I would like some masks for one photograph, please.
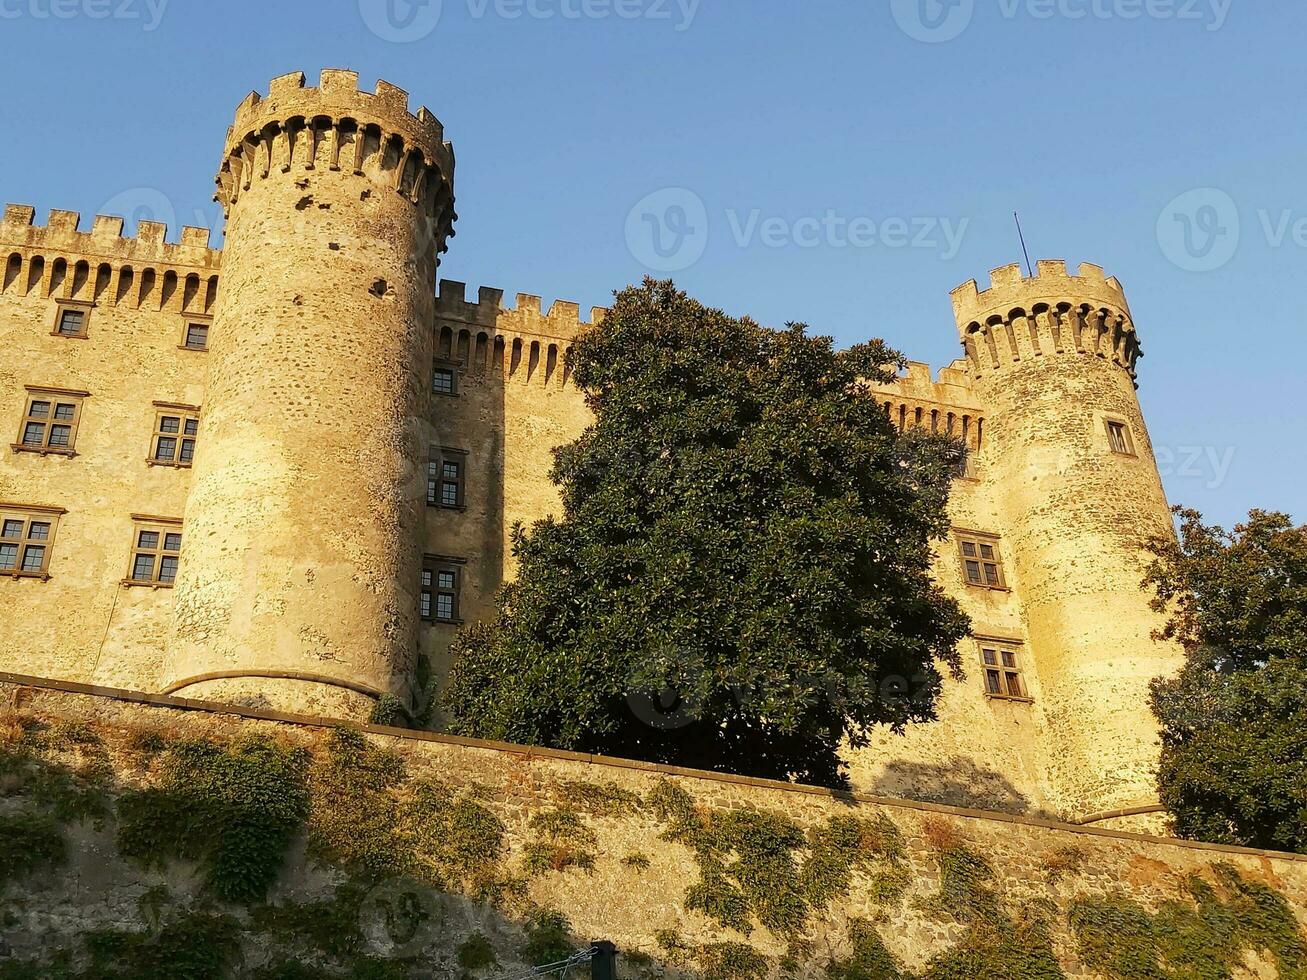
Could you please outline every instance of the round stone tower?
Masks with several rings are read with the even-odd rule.
[[[1148,706],[1148,682],[1177,669],[1183,657],[1177,645],[1153,641],[1151,634],[1161,623],[1140,586],[1148,559],[1143,547],[1148,537],[1173,534],[1169,509],[1136,393],[1136,364],[1142,352],[1120,282],[1087,263],[1073,277],[1062,261],[1040,261],[1035,277],[1023,278],[1017,265],[993,271],[991,288],[979,293],[973,280],[951,294],[973,384],[988,407],[983,465],[987,484],[1000,489],[998,507],[1004,521],[1001,549],[1023,606],[1049,730],[1048,751],[1050,785],[1064,816],[1089,822],[1146,823],[1143,814],[1157,811],[1157,726]]]
[[[433,354],[431,341],[436,264],[453,224],[453,157],[439,121],[425,108],[411,114],[404,91],[379,81],[375,93],[359,92],[357,73],[329,69],[318,88],[307,88],[300,72],[273,80],[267,98],[252,93],[238,108],[216,183],[227,219],[221,288],[210,333],[208,386],[185,520],[183,562],[176,585],[175,630],[165,669],[168,693],[332,716],[364,717],[378,697],[389,692],[408,702],[417,647],[425,458],[423,422]]]

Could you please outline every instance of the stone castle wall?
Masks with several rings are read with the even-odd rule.
[[[591,417],[567,370],[567,354],[578,333],[603,317],[560,300],[547,311],[529,294],[505,308],[502,291],[445,281],[435,293],[435,261],[453,231],[453,152],[437,119],[387,82],[361,93],[355,73],[330,70],[311,88],[298,72],[243,100],[227,138],[216,185],[229,219],[223,256],[194,228],[169,245],[162,227],[144,221],[136,239],[122,239],[122,219],[98,217],[86,233],[66,211],[35,227],[32,208],[9,206],[0,229],[0,340],[0,422],[18,430],[31,385],[82,393],[76,455],[12,452],[0,456],[0,509],[51,514],[55,530],[47,576],[0,578],[0,669],[360,718],[383,693],[419,712],[421,663],[441,682],[457,627],[490,616],[498,588],[513,575],[512,528],[558,512],[551,451],[579,435]],[[1036,277],[996,269],[991,289],[963,286],[953,296],[965,357],[934,376],[920,363],[879,392],[894,423],[954,435],[971,451],[949,505],[956,530],[993,535],[1003,558],[1003,588],[978,588],[965,581],[955,536],[938,543],[934,576],[976,624],[962,651],[963,674],[944,691],[938,720],[849,755],[854,786],[867,792],[1076,819],[1157,823],[1152,777],[1157,741],[1145,698],[1147,680],[1175,667],[1177,651],[1148,639],[1157,621],[1140,589],[1142,537],[1168,531],[1167,508],[1133,385],[1139,347],[1121,285],[1090,265],[1071,277],[1063,264],[1041,262]],[[184,520],[181,570],[175,589],[125,585],[137,518]],[[193,406],[201,421],[194,469],[147,465],[156,403]],[[419,617],[421,574],[438,566],[456,571],[461,586],[455,623]],[[1020,659],[1023,698],[987,697],[980,649],[1001,644]],[[448,456],[464,467],[460,500],[449,508],[427,502],[429,467]],[[52,334],[61,303],[91,303],[85,339]],[[189,322],[212,323],[209,352],[178,348]],[[1128,427],[1134,455],[1113,454],[1105,426],[1110,418]],[[435,370],[453,371],[453,391],[435,391]]]
[[[1307,858],[1186,843],[920,803],[914,804],[621,761],[379,729],[343,736],[324,721],[159,697],[132,697],[7,676],[0,678],[0,824],[22,827],[39,852],[8,868],[0,887],[5,936],[19,962],[84,953],[85,936],[135,936],[143,955],[169,942],[209,943],[220,926],[234,933],[247,976],[281,955],[336,978],[371,957],[374,977],[496,976],[531,965],[524,925],[561,912],[573,949],[603,937],[618,944],[623,978],[1025,977],[1078,978],[1185,976],[1188,962],[1230,977],[1296,977],[1307,964]],[[271,889],[239,900],[214,897],[220,867],[172,856],[180,849],[225,846],[224,803],[209,811],[203,829],[176,823],[178,804],[244,799],[218,776],[195,791],[168,778],[178,759],[204,759],[204,752],[230,753],[242,792],[256,791],[263,776],[249,761],[273,752],[302,766],[312,803],[285,849],[274,851]],[[495,953],[496,967],[465,970],[457,962],[475,934]],[[130,940],[105,938],[101,948],[135,950]],[[57,817],[22,823],[35,812]]]

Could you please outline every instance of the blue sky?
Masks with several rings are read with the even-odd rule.
[[[875,335],[936,368],[958,355],[948,290],[1020,256],[1010,213],[1020,210],[1032,256],[1096,262],[1124,281],[1146,352],[1140,391],[1171,497],[1228,524],[1256,506],[1307,516],[1307,464],[1295,433],[1307,429],[1300,348],[1305,325],[1297,290],[1307,256],[1307,128],[1299,123],[1307,5],[1240,0],[554,0],[321,0],[311,3],[179,0],[0,0],[5,137],[0,143],[0,197],[46,210],[141,211],[220,228],[210,193],[225,130],[241,96],[283,72],[345,66],[401,86],[441,117],[458,152],[458,231],[441,271],[450,278],[595,305],[660,264],[696,297],[772,325],[799,319],[847,344]],[[663,215],[657,252],[644,213]]]

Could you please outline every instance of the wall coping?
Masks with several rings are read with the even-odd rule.
[[[1054,830],[1077,835],[1154,843],[1219,853],[1250,856],[1307,864],[1307,855],[1231,845],[1216,844],[1086,826],[1004,812],[979,810],[921,801],[876,796],[821,787],[582,753],[365,724],[324,717],[266,710],[0,671],[0,686],[25,687],[150,706],[225,715],[316,728],[348,728],[372,734],[418,742],[427,742],[498,752],[528,763],[535,759],[577,762],[610,768],[632,770],[808,796],[927,812],[967,819],[1006,823]]]

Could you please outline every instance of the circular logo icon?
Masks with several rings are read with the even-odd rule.
[[[142,221],[156,222],[166,225],[175,234],[177,230],[177,217],[175,208],[169,198],[157,189],[141,187],[124,191],[109,199],[97,210],[97,214],[109,216],[121,216],[125,219],[124,234],[132,235],[133,229]]]
[[[628,248],[633,257],[648,269],[659,272],[675,272],[690,268],[704,255],[708,241],[708,214],[703,200],[692,191],[684,188],[668,188],[653,193],[640,200],[629,212],[625,228],[625,236]]]
[[[1162,212],[1157,223],[1157,238],[1164,255],[1177,267],[1190,272],[1210,272],[1225,266],[1236,254],[1240,242],[1241,226],[1237,204],[1227,192],[1213,188],[1199,188],[1180,195],[1170,202]]]
[[[442,12],[442,0],[359,0],[359,8],[361,16],[369,30],[382,40],[397,43],[412,43],[426,38],[437,28]]]
[[[975,0],[891,0],[892,14],[900,29],[909,37],[925,43],[941,43],[953,40],[962,34],[970,24],[974,14]]]
[[[436,895],[412,882],[399,879],[389,879],[372,888],[364,898],[359,910],[359,925],[371,949],[388,958],[420,955],[445,929],[446,910]]]

